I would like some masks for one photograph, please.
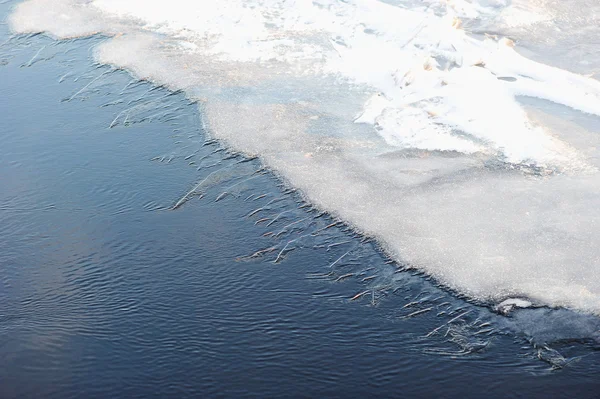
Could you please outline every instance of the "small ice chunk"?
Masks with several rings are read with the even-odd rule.
[[[528,308],[534,305],[533,303],[525,299],[519,298],[509,298],[496,305],[495,310],[502,314],[507,315],[511,312],[516,308]]]

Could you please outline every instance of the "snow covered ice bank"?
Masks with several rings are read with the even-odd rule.
[[[428,273],[451,288],[481,300],[498,302],[513,296],[526,296],[534,302],[600,313],[600,251],[595,244],[600,232],[597,117],[600,113],[600,83],[592,78],[536,62],[519,55],[512,40],[492,35],[471,35],[461,28],[461,19],[474,26],[507,26],[528,33],[531,26],[553,23],[552,2],[436,1],[319,0],[144,1],[138,0],[31,0],[20,4],[11,17],[11,27],[19,33],[45,31],[61,39],[102,32],[113,37],[96,49],[96,59],[128,69],[137,76],[185,91],[199,102],[211,133],[239,150],[258,155],[312,201],[380,240],[383,246],[399,260]],[[569,117],[557,117],[520,104],[518,96],[533,97],[558,104],[547,109]]]

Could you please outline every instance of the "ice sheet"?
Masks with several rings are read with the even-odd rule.
[[[129,69],[136,75],[183,90],[200,102],[210,132],[240,150],[257,155],[303,192],[310,200],[380,240],[383,246],[401,261],[429,273],[445,285],[478,299],[502,302],[506,297],[525,297],[532,301],[600,313],[600,251],[594,244],[600,233],[597,129],[578,126],[578,118],[592,118],[596,127],[600,110],[600,83],[595,79],[531,60],[519,54],[512,39],[491,35],[471,34],[461,28],[461,19],[481,21],[480,26],[532,26],[554,21],[551,9],[497,1],[382,2],[375,0],[239,0],[200,2],[189,0],[152,1],[130,0],[28,0],[15,9],[10,25],[18,32],[46,31],[60,38],[102,32],[115,36],[96,49],[97,60]],[[551,101],[550,112],[564,113],[568,106],[573,119],[550,123],[519,102],[519,95]]]

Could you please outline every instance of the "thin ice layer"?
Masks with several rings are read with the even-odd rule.
[[[157,2],[99,0],[91,2],[32,0],[17,8],[11,24],[18,31],[47,30],[59,36],[90,33],[89,23],[104,33],[125,33],[102,45],[97,52],[98,60],[128,68],[136,74],[185,91],[200,100],[211,132],[240,150],[259,155],[313,201],[379,239],[399,259],[427,272],[451,287],[480,299],[501,300],[508,296],[524,296],[548,304],[569,306],[600,313],[600,278],[597,261],[600,253],[592,243],[600,231],[598,216],[597,135],[568,122],[548,125],[543,117],[534,119],[514,97],[524,95],[549,100],[594,116],[600,114],[600,87],[598,81],[528,60],[516,52],[511,41],[493,38],[474,39],[461,30],[456,15],[471,13],[469,17],[492,18],[500,5],[484,4],[467,10],[469,2],[442,8],[403,8],[373,0],[337,1],[285,1],[281,0],[209,2],[177,0]]]

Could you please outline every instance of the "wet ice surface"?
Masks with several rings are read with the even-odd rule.
[[[3,121],[1,158],[0,261],[3,266],[0,311],[2,397],[105,397],[118,394],[130,397],[177,397],[224,394],[228,396],[289,396],[296,393],[345,397],[366,394],[402,396],[439,392],[458,398],[483,392],[493,397],[546,395],[548,391],[565,396],[594,397],[598,391],[598,318],[561,309],[530,308],[527,298],[512,297],[498,304],[472,303],[440,288],[435,281],[383,257],[375,242],[305,202],[301,196],[254,160],[231,151],[200,129],[201,112],[182,95],[133,78],[125,72],[92,63],[91,51],[104,37],[56,42],[40,35],[8,37],[2,25],[5,37],[0,52],[3,95],[0,105]]]

